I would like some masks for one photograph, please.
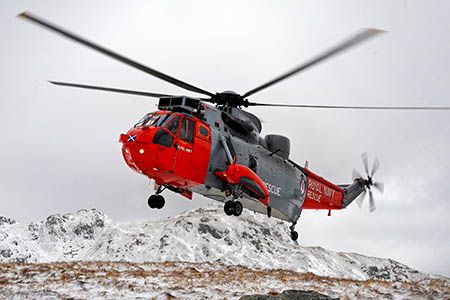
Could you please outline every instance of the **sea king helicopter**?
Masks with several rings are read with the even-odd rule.
[[[354,170],[352,184],[336,185],[310,171],[306,162],[303,167],[290,159],[290,139],[274,133],[261,137],[262,124],[258,117],[243,109],[254,106],[330,109],[394,109],[429,110],[450,109],[450,107],[397,107],[363,106],[298,105],[249,102],[249,97],[383,32],[376,29],[365,29],[330,48],[321,54],[283,74],[243,94],[230,91],[213,93],[190,84],[139,63],[68,31],[28,12],[24,12],[19,16],[132,67],[184,89],[207,97],[179,96],[74,83],[49,81],[57,85],[159,98],[158,111],[148,113],[126,133],[120,135],[119,141],[123,144],[122,153],[126,163],[133,170],[155,181],[155,194],[148,197],[148,205],[152,208],[161,209],[166,203],[161,193],[166,189],[190,199],[196,193],[224,203],[224,214],[239,216],[244,208],[291,222],[291,238],[295,241],[298,237],[295,227],[303,209],[320,209],[329,211],[343,209],[356,200],[360,207],[367,192],[370,212],[376,209],[371,187],[375,188],[382,193],[384,189],[383,183],[374,181],[373,177],[380,166],[378,159],[374,160],[373,166],[370,171],[366,152],[362,156],[366,177]]]

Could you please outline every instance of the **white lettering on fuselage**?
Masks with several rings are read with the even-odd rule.
[[[269,193],[274,195],[281,196],[280,193],[281,195],[281,187],[277,186],[274,185],[270,183],[265,183],[264,181],[264,185],[265,184],[267,188]]]
[[[307,197],[318,202],[322,201],[321,200],[322,192],[322,185],[317,182],[315,182],[311,180],[309,180],[308,184],[308,188]]]
[[[323,194],[329,198],[333,198],[334,196],[335,191],[332,189],[315,181],[309,180],[308,185],[308,190],[307,194],[308,198],[309,198],[318,202],[321,202],[321,198]],[[323,186],[323,191],[322,189]]]
[[[188,152],[189,153],[193,152],[192,151],[192,149],[188,148],[183,147],[185,146],[179,145],[178,145],[177,149]]]
[[[324,194],[329,197],[331,198],[335,197],[334,196],[335,191],[332,189],[328,187],[324,186]]]

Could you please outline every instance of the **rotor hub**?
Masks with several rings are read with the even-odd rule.
[[[371,185],[372,187],[374,183],[373,184],[373,180],[371,176],[367,176],[369,177],[365,180],[365,184],[368,189],[370,189]]]
[[[233,91],[229,91],[227,90],[216,94],[212,99],[214,103],[218,104],[216,105],[221,105],[233,107],[239,107],[241,106],[248,107],[249,103],[247,99],[245,99],[239,94]]]

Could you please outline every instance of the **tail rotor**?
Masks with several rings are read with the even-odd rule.
[[[358,180],[365,186],[365,190],[356,200],[359,207],[361,207],[367,194],[369,195],[369,211],[372,212],[376,209],[374,196],[371,187],[375,187],[382,195],[384,191],[384,184],[381,182],[377,182],[373,181],[373,177],[376,172],[379,169],[380,165],[379,159],[375,158],[372,169],[370,172],[369,167],[368,157],[367,153],[362,153],[362,160],[365,172],[367,177],[364,179],[360,174],[360,173],[353,169],[353,181]]]

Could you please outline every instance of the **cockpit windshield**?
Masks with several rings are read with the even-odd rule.
[[[134,125],[134,127],[146,126],[151,125],[160,117],[160,114],[158,113],[150,113],[146,115],[145,115],[139,122]]]
[[[165,127],[169,122],[171,120],[170,126],[175,128],[168,129],[176,132],[180,120],[180,116],[179,115],[175,115],[175,118],[172,118],[175,114],[165,113],[161,113],[155,112],[157,113],[151,113],[146,115],[137,123],[136,123],[134,127],[147,126],[154,125],[152,126],[159,127]]]
[[[135,127],[143,126],[143,124],[147,122],[152,116],[152,114],[146,114],[143,118],[138,121],[134,126]]]

